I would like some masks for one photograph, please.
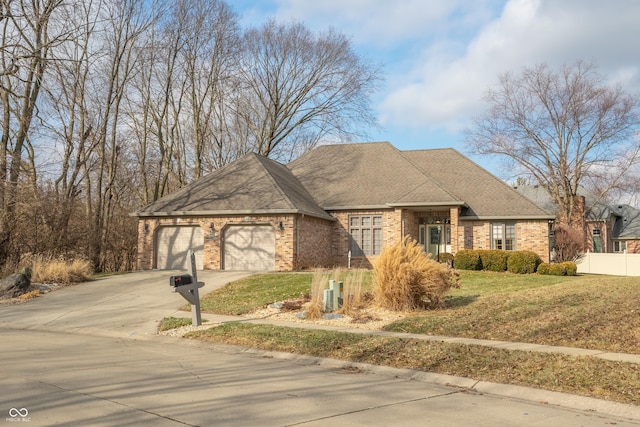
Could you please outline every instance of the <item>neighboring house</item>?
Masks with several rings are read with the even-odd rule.
[[[132,214],[139,218],[138,268],[143,269],[186,269],[186,251],[191,247],[196,253],[197,267],[201,269],[290,271],[321,267],[369,267],[385,246],[410,236],[436,258],[442,253],[454,253],[464,248],[536,251],[545,262],[549,256],[549,226],[555,215],[549,213],[479,166],[453,149],[439,149],[400,151],[387,142],[320,146],[287,165],[251,153]]]
[[[578,228],[583,229],[585,250],[590,252],[601,253],[626,252],[631,253],[640,253],[640,210],[628,205],[608,205],[581,187],[578,192],[578,199],[575,209],[574,217],[579,218]],[[549,194],[541,186],[523,185],[514,188],[519,192],[547,211],[557,213],[559,209]]]

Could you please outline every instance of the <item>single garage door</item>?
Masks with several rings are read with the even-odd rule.
[[[189,270],[190,266],[187,257],[187,253],[190,248],[194,251],[196,259],[196,268],[201,271],[203,267],[203,252],[204,240],[202,228],[199,226],[168,226],[159,228],[157,233],[156,246],[157,261],[156,265],[158,269],[172,269]]]
[[[269,225],[244,225],[242,226],[231,226],[226,229],[224,233],[224,246],[223,250],[224,258],[224,270],[275,271],[275,231],[273,227]]]

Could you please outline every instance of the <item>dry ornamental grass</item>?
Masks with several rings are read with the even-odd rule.
[[[375,284],[374,289],[374,296],[376,303],[385,308],[398,311],[407,311],[425,308],[434,308],[440,305],[442,299],[449,289],[457,285],[457,274],[447,264],[439,263],[423,252],[423,248],[408,236],[404,240],[384,248],[374,265]]]

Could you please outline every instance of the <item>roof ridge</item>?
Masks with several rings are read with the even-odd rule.
[[[269,161],[270,165],[277,165],[285,169],[291,177],[295,178],[291,173],[286,166],[274,160],[262,155],[260,155],[254,152],[254,157],[259,161],[260,165],[266,173],[268,177],[277,189],[280,195],[289,203],[290,207],[294,208],[298,207],[293,202],[289,196],[283,189],[280,183],[276,180],[271,171],[264,163]]]
[[[247,153],[233,161],[228,163],[198,178],[191,182],[184,185],[176,190],[166,194],[138,209],[136,212],[141,212],[149,208],[158,203],[162,200],[168,198],[175,199],[179,197],[183,194],[192,191],[194,187],[198,187],[204,185],[213,179],[218,175],[222,174],[225,170],[233,167],[238,161],[249,157],[250,155],[256,153],[250,152],[252,153]]]
[[[432,149],[425,149],[409,150],[403,151],[396,148],[405,159],[418,171],[430,181],[434,183],[443,191],[454,199],[467,203],[457,195],[451,193],[448,189],[444,187],[442,182],[429,175],[420,168],[409,156],[405,155],[406,152],[411,151],[432,151]],[[405,195],[410,193],[412,191],[408,191]]]

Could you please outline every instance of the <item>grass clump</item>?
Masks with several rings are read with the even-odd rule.
[[[324,292],[328,279],[327,275],[318,270],[319,271],[314,272],[311,285],[310,301],[307,307],[306,311],[308,319],[317,319],[323,316],[324,310],[324,304],[323,300]]]
[[[393,245],[385,247],[373,266],[375,280],[374,291],[374,299],[380,306],[391,310],[402,311],[434,307],[438,306],[446,292],[452,287],[457,285],[457,274],[448,265],[440,263],[430,258],[414,240],[408,237]]]
[[[165,317],[160,323],[158,327],[158,331],[165,331],[178,328],[183,326],[192,325],[192,320],[188,318]]]
[[[67,259],[41,255],[32,255],[23,258],[20,262],[20,269],[31,269],[31,281],[37,283],[53,283],[66,284],[86,282],[90,280],[93,274],[93,270],[89,261],[81,259],[65,260]]]
[[[369,302],[371,293],[365,291],[365,270],[361,269],[354,269],[350,274],[345,277],[344,282],[343,303],[340,312],[347,315],[353,314],[355,310],[363,307]]]

